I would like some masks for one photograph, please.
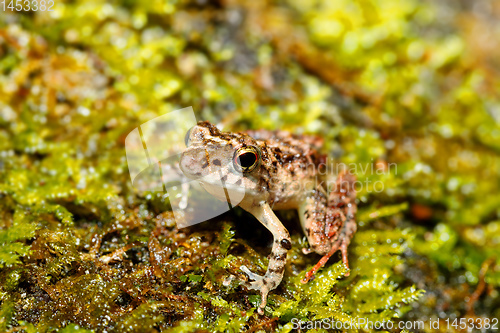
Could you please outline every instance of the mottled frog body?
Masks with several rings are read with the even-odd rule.
[[[347,172],[338,175],[336,181],[329,186],[325,168],[326,157],[318,152],[323,140],[312,136],[297,136],[284,131],[266,131],[262,130],[234,133],[222,132],[210,122],[200,122],[185,135],[187,148],[181,156],[180,168],[188,178],[197,179],[207,191],[222,200],[226,200],[236,191],[242,199],[239,206],[255,216],[273,235],[273,245],[268,267],[264,277],[253,273],[245,266],[240,267],[252,281],[246,283],[247,288],[261,291],[262,301],[258,310],[261,315],[266,303],[268,293],[279,285],[283,276],[287,253],[292,247],[289,234],[272,210],[298,209],[302,226],[310,245],[310,249],[303,249],[304,253],[315,252],[323,256],[316,266],[307,273],[302,282],[307,282],[319,268],[323,266],[337,250],[341,250],[344,263],[347,265],[347,247],[356,229],[355,216],[356,210],[354,185],[355,177]]]

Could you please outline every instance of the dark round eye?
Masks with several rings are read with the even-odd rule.
[[[185,142],[186,148],[189,144],[189,139],[191,132],[193,128],[190,128],[187,132],[185,136]]]
[[[234,165],[237,171],[249,172],[255,169],[258,165],[260,161],[260,152],[257,147],[252,146],[249,146],[238,149],[235,153],[234,158]]]

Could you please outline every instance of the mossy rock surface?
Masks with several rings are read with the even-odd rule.
[[[54,1],[53,11],[0,14],[0,332],[226,332],[293,331],[296,320],[350,322],[361,318],[372,321],[424,320],[440,317],[442,332],[448,318],[500,318],[500,81],[499,4],[485,0],[479,5],[392,0],[284,1],[150,1]],[[295,212],[279,212],[279,216],[291,233],[292,243],[282,284],[270,294],[264,317],[255,312],[261,297],[228,278],[233,275],[244,278],[240,265],[262,273],[267,265],[271,235],[250,215],[237,208],[211,220],[178,230],[166,192],[139,192],[131,184],[125,152],[125,137],[135,128],[157,116],[191,105],[197,118],[222,125],[225,130],[280,129],[325,137],[324,152],[355,171],[362,186],[358,194],[358,230],[349,248],[350,276],[336,254],[308,285],[299,281],[320,256],[303,254],[300,249],[307,245]],[[304,324],[303,332],[329,331]]]

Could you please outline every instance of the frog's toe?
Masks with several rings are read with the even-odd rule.
[[[244,273],[248,275],[249,278],[255,281],[249,281],[245,282],[245,286],[249,289],[260,291],[261,295],[261,303],[257,310],[260,315],[264,315],[264,309],[267,303],[267,296],[273,285],[266,276],[261,276],[250,271],[246,266],[242,265],[240,268]]]
[[[264,276],[259,275],[254,273],[249,270],[246,266],[242,265],[241,270],[248,276],[250,280],[255,280],[253,281],[247,281],[243,284],[249,289],[261,291],[261,293],[265,290],[269,290],[269,279]]]
[[[245,265],[241,265],[240,269],[250,278],[248,279],[255,280],[255,282],[259,281],[263,279],[263,276],[261,276],[250,271]]]
[[[314,251],[310,248],[302,248],[302,251],[304,255],[307,255],[313,252]]]

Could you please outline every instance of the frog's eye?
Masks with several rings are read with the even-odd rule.
[[[248,146],[239,149],[235,152],[233,161],[235,166],[236,170],[244,172],[250,172],[255,169],[258,165],[260,161],[260,150],[256,147],[252,146]]]
[[[192,126],[186,133],[185,138],[185,144],[187,148],[189,144],[189,140],[191,132],[193,128]]]

